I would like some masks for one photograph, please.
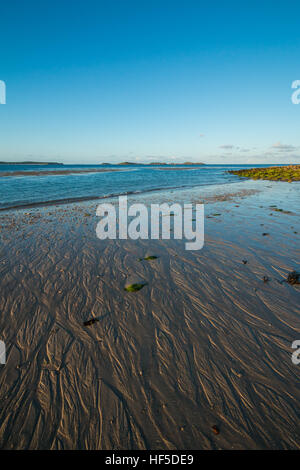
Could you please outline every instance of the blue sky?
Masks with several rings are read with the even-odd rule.
[[[195,1],[67,0],[12,0],[1,3],[0,56],[0,80],[5,81],[7,89],[6,105],[0,105],[0,160],[12,161],[33,160],[72,163],[100,163],[104,161],[202,161],[208,163],[300,163],[300,105],[291,104],[292,82],[300,78],[299,56],[300,50],[300,5],[293,1],[223,1],[207,2]]]

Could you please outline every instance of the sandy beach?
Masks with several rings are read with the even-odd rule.
[[[151,202],[205,202],[205,244],[201,251],[185,251],[184,240],[121,240],[98,240],[95,231],[97,222],[95,201],[0,212],[0,334],[7,347],[7,363],[0,366],[0,449],[300,449],[299,412],[300,395],[299,380],[300,365],[292,364],[292,342],[300,338],[300,319],[299,312],[300,286],[284,283],[289,272],[299,269],[300,252],[299,183],[249,181],[213,188],[176,191],[131,197],[129,201]],[[125,292],[124,285],[135,278],[148,284],[138,292]],[[92,318],[100,320],[89,326],[82,323]],[[138,260],[148,256],[157,256],[152,260]],[[219,434],[213,433],[212,426],[217,426]]]

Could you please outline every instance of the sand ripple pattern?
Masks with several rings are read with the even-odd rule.
[[[14,221],[2,219],[0,262],[1,293],[0,300],[0,335],[7,345],[7,364],[0,369],[0,449],[294,449],[299,448],[299,368],[291,363],[291,341],[300,338],[299,289],[280,282],[299,259],[298,242],[291,236],[281,234],[285,241],[280,247],[270,240],[254,245],[249,241],[262,236],[258,228],[254,237],[245,231],[241,242],[238,234],[233,242],[225,223],[210,220],[204,250],[188,253],[180,241],[145,242],[115,241],[100,242],[94,235],[95,221],[78,209],[71,213],[59,209],[31,217],[24,215]],[[124,291],[126,280],[133,274],[149,284],[140,291],[131,294]],[[83,321],[95,316],[100,320],[86,329]],[[156,260],[139,262],[148,253],[158,256]],[[210,429],[215,423],[221,430],[217,437]],[[270,276],[270,282],[262,283],[263,275]]]

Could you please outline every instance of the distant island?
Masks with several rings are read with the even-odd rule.
[[[53,162],[36,162],[32,161],[14,162],[10,162],[0,161],[0,164],[11,165],[57,165],[61,166],[65,165],[63,163]]]
[[[120,165],[139,165],[139,163],[127,162],[123,162],[119,163],[116,164]]]
[[[118,163],[118,165],[135,165],[154,166],[180,166],[185,165],[196,166],[205,165],[205,163],[199,162],[190,162],[176,163],[156,162],[145,163],[127,162],[120,162],[122,163]]]
[[[184,162],[183,165],[205,165],[205,163],[201,162]]]

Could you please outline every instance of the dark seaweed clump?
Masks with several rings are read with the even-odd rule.
[[[100,320],[96,318],[92,318],[94,319],[91,319],[87,321],[86,321],[82,324],[85,326],[89,326],[93,324],[94,324],[94,323],[99,321]]]
[[[300,273],[294,271],[290,273],[289,273],[287,277],[287,282],[292,285],[299,284],[300,284]]]

